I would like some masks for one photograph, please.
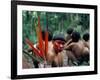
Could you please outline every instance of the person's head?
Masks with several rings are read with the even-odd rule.
[[[65,42],[65,38],[63,34],[58,34],[54,36],[53,39],[53,48],[54,48],[56,52],[61,52],[63,50]]]
[[[83,40],[88,41],[89,39],[89,33],[85,33],[83,36]]]
[[[51,35],[50,31],[48,31],[48,41],[51,41],[52,39],[52,33]],[[42,37],[45,42],[45,35],[46,31],[42,31]]]
[[[74,30],[73,28],[68,28],[66,32],[67,34],[71,35]]]
[[[75,31],[74,33],[73,31],[71,38],[72,36],[72,41],[74,42],[78,42],[81,37],[80,38],[80,33]]]

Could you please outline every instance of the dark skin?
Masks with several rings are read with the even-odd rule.
[[[54,44],[53,48],[54,48],[56,53],[61,52],[63,50],[65,42],[60,40],[56,40],[54,41],[53,42],[53,46]]]
[[[84,44],[80,41],[77,42],[73,42],[69,44],[69,45],[64,48],[68,50],[72,50],[72,51],[77,59],[79,57],[83,54],[80,54],[83,52]]]
[[[71,61],[73,62],[71,63],[76,62],[77,62],[77,60],[74,54],[71,50],[72,49],[68,49],[67,48],[66,53],[68,57],[68,62]],[[64,47],[68,46],[71,42],[72,44],[72,38],[71,38],[65,43]],[[70,66],[71,66],[69,62],[68,64]],[[73,64],[76,65],[78,64]]]
[[[90,44],[89,40],[87,41],[83,41],[85,47],[84,48],[83,53],[84,55],[83,56],[85,60],[85,61],[89,61],[90,51]]]
[[[52,45],[53,44],[51,48],[49,48],[47,58],[48,56],[47,60],[48,58],[48,62],[52,64],[52,67],[62,66],[63,62],[63,56],[60,52],[63,50],[65,42],[60,40],[54,40],[56,41],[52,41]]]
[[[88,47],[86,48],[90,49],[90,41],[89,40],[87,41],[83,40],[85,47]]]
[[[74,35],[74,41],[72,37],[72,41],[68,46],[66,43],[65,48],[67,50],[73,51],[72,52],[73,56],[74,55],[77,60],[77,61],[86,60],[84,58],[88,57],[87,58],[89,57],[89,51],[85,46],[83,41],[81,40],[79,40],[79,33],[72,34]],[[74,57],[71,58],[74,60]],[[76,39],[76,40],[75,41],[75,39]],[[70,58],[70,57],[69,56],[69,58]]]
[[[84,45],[83,41],[79,40],[78,42],[73,42],[66,46],[65,49],[67,50],[71,50],[72,51],[72,55],[74,56],[71,57],[74,61],[76,58],[78,60],[82,57],[83,58],[87,56],[89,56],[89,51]],[[69,58],[70,58],[70,57],[69,57]]]
[[[89,61],[89,57],[90,53],[89,55],[90,47],[89,35],[90,37],[89,33],[85,33],[83,36],[83,41],[85,48],[84,49],[84,53],[86,54],[83,54],[87,56],[85,57],[86,61]],[[84,56],[83,55],[83,57],[84,57]]]

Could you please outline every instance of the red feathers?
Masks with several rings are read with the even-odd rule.
[[[36,27],[36,31],[39,45],[38,48],[39,46],[39,50],[37,49],[33,46],[34,44],[30,41],[27,39],[26,38],[26,43],[30,46],[35,54],[39,57],[42,57],[45,61],[46,59],[46,55],[48,51],[48,31],[45,32],[45,46],[44,44],[42,36],[42,31],[40,23],[40,17],[38,17],[38,27]]]

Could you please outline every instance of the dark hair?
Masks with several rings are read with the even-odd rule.
[[[48,30],[48,41],[51,41],[52,39],[52,35]],[[42,37],[44,41],[45,39],[45,35],[46,31],[42,31]]]
[[[72,36],[72,41],[74,42],[78,42],[81,37],[80,38],[80,33],[75,31],[74,33],[73,31],[71,38]]]
[[[75,30],[72,28],[68,28],[66,32],[68,33],[66,34],[73,34],[71,33]]]
[[[53,38],[54,41],[57,40],[65,41],[65,37],[64,34],[56,34]]]
[[[89,39],[89,33],[85,33],[83,36],[83,39],[86,41],[90,40]]]

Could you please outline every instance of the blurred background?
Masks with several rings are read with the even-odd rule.
[[[66,35],[67,34],[66,32],[69,27],[70,27],[77,31],[81,34],[81,37],[85,32],[89,32],[89,25],[90,27],[89,22],[90,16],[89,14],[73,13],[68,13],[52,12],[47,12],[31,11],[22,11],[22,19],[23,17],[22,21],[23,25],[22,24],[23,28],[23,47],[24,49],[28,47],[24,42],[26,38],[27,38],[34,42],[35,44],[37,41],[36,27],[38,27],[38,15],[40,18],[40,22],[42,30],[46,30],[47,26],[48,28],[48,29],[51,33],[52,35],[53,33],[53,36],[58,33],[62,33]]]

